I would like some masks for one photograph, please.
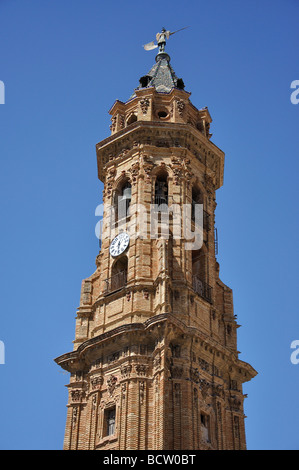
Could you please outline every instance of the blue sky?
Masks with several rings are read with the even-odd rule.
[[[226,153],[224,185],[217,193],[216,225],[219,237],[220,278],[233,289],[235,309],[240,327],[238,331],[238,347],[241,359],[253,365],[260,375],[244,386],[247,441],[248,449],[299,449],[298,414],[299,365],[290,363],[291,342],[299,338],[298,291],[298,136],[299,106],[291,103],[291,82],[299,79],[298,54],[298,23],[299,5],[297,0],[203,1],[166,0],[162,3],[85,0],[0,0],[0,28],[1,52],[0,80],[5,83],[5,105],[0,105],[1,207],[1,291],[0,339],[5,345],[5,364],[0,366],[0,449],[62,449],[65,426],[68,376],[54,363],[53,358],[71,350],[82,279],[94,273],[98,244],[95,234],[95,208],[101,203],[103,185],[97,178],[95,144],[110,134],[108,112],[116,99],[127,101],[141,77],[154,65],[155,51],[145,52],[141,45],[151,41],[163,26],[172,31],[190,25],[186,30],[172,37],[167,46],[176,75],[182,78],[196,108],[207,106],[212,116],[212,141]]]

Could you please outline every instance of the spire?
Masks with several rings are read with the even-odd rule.
[[[168,93],[174,88],[184,89],[184,84],[182,79],[177,78],[176,74],[170,64],[170,58],[168,54],[164,52],[159,52],[156,57],[156,62],[147,75],[141,77],[139,81],[140,83],[138,89],[148,87],[155,87],[156,91],[162,93]]]
[[[171,35],[181,30],[181,29],[174,32],[167,31],[164,27],[161,32],[156,34],[156,38],[157,44],[153,41],[143,46],[146,51],[148,51],[159,47],[159,51],[155,59],[156,62],[149,72],[139,80],[140,84],[137,89],[148,87],[155,87],[156,91],[162,93],[169,93],[174,88],[184,89],[184,83],[182,79],[178,78],[170,64],[170,56],[165,52],[166,40],[168,40]]]

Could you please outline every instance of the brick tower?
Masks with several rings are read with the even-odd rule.
[[[71,373],[64,449],[149,450],[246,449],[242,384],[255,376],[257,371],[238,358],[236,335],[238,326],[233,309],[232,290],[221,281],[215,253],[214,211],[216,190],[223,184],[224,154],[211,140],[210,125],[212,120],[207,108],[197,109],[191,102],[182,79],[177,78],[170,64],[170,56],[164,51],[169,32],[163,30],[157,37],[159,50],[154,65],[148,74],[141,77],[139,86],[127,102],[116,101],[111,109],[111,135],[96,146],[99,179],[103,182],[104,224],[100,251],[96,259],[96,272],[82,282],[80,305],[77,311],[74,350],[56,358],[56,363]],[[198,243],[187,243],[184,228],[186,221],[190,222],[191,235],[198,229]]]

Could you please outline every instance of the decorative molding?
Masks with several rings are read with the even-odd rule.
[[[96,377],[92,377],[90,381],[92,390],[94,390],[99,387],[103,384],[103,378],[102,376],[98,376]]]
[[[174,386],[174,397],[175,405],[179,406],[180,405],[181,397],[181,385],[179,383],[175,383]]]
[[[78,412],[79,408],[78,406],[74,406],[73,408],[72,415],[72,427],[73,429],[76,425],[78,416]]]
[[[107,380],[107,389],[110,396],[111,397],[112,397],[115,391],[115,389],[117,381],[117,377],[113,375],[111,375]]]
[[[155,356],[153,360],[153,365],[154,369],[159,369],[161,365],[161,361],[162,361],[160,354],[159,354]]]
[[[77,402],[81,401],[82,397],[83,399],[85,395],[85,392],[83,390],[79,390],[78,389],[74,390],[71,390],[71,399],[73,402]]]
[[[181,116],[182,118],[183,114],[185,108],[185,104],[183,100],[181,100],[177,99],[176,102],[177,109],[180,116]]]
[[[205,379],[201,379],[200,382],[200,387],[203,399],[205,399],[208,393],[208,391],[210,387],[210,385]]]
[[[126,398],[127,385],[126,383],[122,383],[121,386],[121,397],[124,401]]]
[[[106,185],[105,183],[106,191],[106,195],[109,196],[111,195],[114,181],[115,181],[116,169],[116,167],[114,166],[110,168],[109,168],[107,172],[106,179]]]
[[[136,184],[138,175],[140,174],[140,165],[138,161],[135,161],[131,166],[128,171],[130,172],[131,176],[131,182],[133,185]]]
[[[140,107],[142,111],[143,114],[145,115],[147,112],[150,104],[150,100],[148,98],[144,98],[140,100]]]
[[[144,381],[140,381],[139,384],[139,392],[140,404],[142,405],[144,403],[145,387],[145,383]]]
[[[132,370],[132,366],[131,364],[127,364],[122,366],[121,367],[121,372],[122,376],[126,377],[130,376]]]
[[[144,364],[135,364],[135,370],[138,375],[142,375],[143,376],[147,374],[148,370],[148,366]]]
[[[117,120],[117,116],[115,114],[113,117],[112,115],[111,122],[110,128],[111,132],[114,132],[116,129]]]

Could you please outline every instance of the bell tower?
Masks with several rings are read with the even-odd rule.
[[[211,140],[210,126],[212,121],[208,108],[197,109],[191,102],[182,80],[176,76],[164,47],[171,33],[163,29],[157,36],[157,45],[151,42],[147,49],[158,47],[155,63],[147,75],[142,76],[138,86],[127,102],[116,101],[111,109],[111,135],[96,145],[98,177],[104,184],[103,199],[104,209],[101,248],[96,258],[96,271],[82,283],[80,304],[77,311],[74,350],[54,359],[62,368],[70,372],[69,396],[64,449],[157,450],[246,449],[242,384],[256,376],[256,370],[238,358],[237,341],[237,323],[233,308],[232,290],[221,281],[215,251],[215,222],[216,190],[223,185],[224,154]]]

